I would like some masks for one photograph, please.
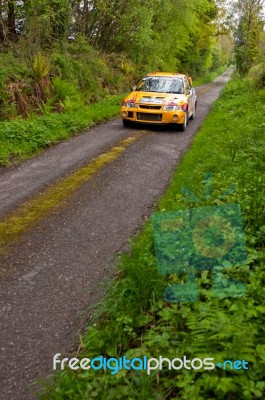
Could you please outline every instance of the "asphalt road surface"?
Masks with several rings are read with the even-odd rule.
[[[198,88],[198,107],[195,120],[190,122],[185,132],[177,132],[166,127],[151,129],[144,127],[140,139],[131,144],[117,159],[105,166],[70,197],[64,206],[52,212],[20,237],[19,242],[13,244],[6,255],[0,257],[0,379],[1,385],[0,398],[4,400],[27,400],[35,398],[34,388],[28,385],[35,380],[52,374],[52,358],[55,353],[67,354],[77,348],[78,334],[86,324],[92,312],[89,307],[96,304],[104,294],[104,283],[113,275],[115,261],[119,252],[124,249],[129,238],[139,230],[170,182],[174,170],[223,87],[230,77],[231,71],[227,71],[213,83]],[[0,218],[5,216],[32,196],[43,191],[52,184],[88,163],[92,158],[105,152],[122,139],[132,136],[138,128],[124,129],[120,119],[114,119],[52,148],[40,155],[15,167],[0,171]]]

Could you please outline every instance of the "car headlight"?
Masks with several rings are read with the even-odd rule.
[[[163,110],[168,111],[172,111],[183,110],[182,107],[183,106],[177,105],[165,105],[167,106],[163,106]]]
[[[138,105],[136,103],[132,102],[125,102],[124,101],[123,106],[130,108],[138,108]]]

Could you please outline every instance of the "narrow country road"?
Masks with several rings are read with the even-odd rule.
[[[167,127],[152,129],[144,128],[141,135],[116,159],[105,166],[71,195],[63,206],[50,212],[48,216],[40,220],[9,247],[8,252],[0,257],[0,311],[1,323],[0,330],[1,400],[34,400],[34,388],[28,386],[32,381],[52,374],[52,358],[55,353],[67,354],[77,347],[78,333],[85,325],[93,311],[90,307],[98,302],[104,292],[104,283],[113,275],[117,254],[124,249],[129,238],[138,231],[169,184],[173,172],[180,159],[189,146],[193,137],[231,74],[229,70],[212,83],[198,88],[198,107],[195,120],[190,122],[186,132],[177,132]],[[4,218],[13,210],[34,195],[44,191],[51,185],[89,163],[92,158],[104,153],[124,139],[133,136],[138,128],[124,129],[119,118],[102,124],[77,137],[57,145],[31,160],[24,162],[20,166],[0,171],[0,217]]]

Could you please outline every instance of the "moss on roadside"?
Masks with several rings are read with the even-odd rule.
[[[140,139],[143,135],[143,131],[134,133],[128,138],[122,140],[108,151],[92,159],[87,166],[81,168],[64,179],[63,179],[46,190],[42,193],[32,198],[22,205],[17,208],[13,213],[0,222],[0,254],[5,253],[8,249],[8,245],[19,239],[22,233],[26,231],[36,222],[55,209],[63,205],[63,204],[81,185],[89,180],[105,166],[119,157],[134,142]]]

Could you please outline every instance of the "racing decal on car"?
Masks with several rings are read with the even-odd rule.
[[[161,99],[154,98],[150,98],[144,97],[140,99],[139,102],[140,103],[149,103],[164,104],[165,102],[165,100],[160,98]]]

